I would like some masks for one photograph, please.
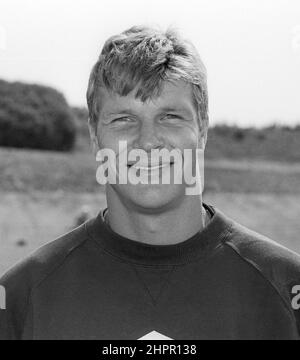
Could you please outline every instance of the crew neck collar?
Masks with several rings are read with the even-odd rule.
[[[86,223],[86,229],[89,236],[101,246],[103,250],[124,261],[144,265],[178,265],[183,264],[207,257],[210,253],[214,251],[225,237],[229,234],[230,230],[231,220],[214,207],[203,203],[204,208],[211,214],[211,218],[209,222],[203,229],[187,239],[179,243],[167,245],[154,245],[141,242],[127,238],[113,231],[110,227],[104,220],[104,214],[107,208],[100,210],[97,216]]]

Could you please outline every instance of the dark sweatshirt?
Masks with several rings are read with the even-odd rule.
[[[151,245],[129,239],[113,232],[103,219],[103,209],[97,216],[77,228],[42,247],[7,272],[0,280],[6,291],[6,309],[0,310],[0,339],[132,339],[149,338],[153,335],[179,340],[214,339],[299,339],[300,319],[295,290],[300,283],[300,256],[261,235],[242,226],[226,216],[219,209],[203,204],[213,217],[203,230],[181,243],[170,245]],[[173,226],[180,226],[180,220]]]

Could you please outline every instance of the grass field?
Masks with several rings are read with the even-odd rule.
[[[104,193],[83,193],[79,194],[59,191],[47,193],[43,192],[23,193],[10,192],[1,194],[0,219],[0,273],[20,259],[41,245],[70,230],[74,225],[74,219],[79,212],[82,206],[86,204],[90,207],[91,215],[96,215],[99,209],[106,205]],[[208,203],[214,205],[222,211],[244,225],[268,236],[295,251],[300,253],[300,224],[299,220],[300,208],[300,195],[282,194],[248,194],[226,193],[212,193],[208,192],[203,199]],[[24,239],[26,243],[24,246],[18,246],[18,241]]]
[[[61,190],[71,192],[90,192],[99,191],[99,186],[96,181],[95,176],[97,164],[90,152],[79,152],[64,153],[44,151],[7,149],[0,148],[0,191],[9,191],[27,192],[36,191],[52,191]],[[300,163],[287,163],[247,160],[227,160],[205,160],[205,187],[207,191],[214,192],[259,193],[287,193],[292,194],[300,192]]]
[[[0,274],[17,261],[38,247],[68,231],[74,226],[74,219],[80,212],[83,205],[89,205],[92,217],[106,204],[103,188],[96,183],[95,177],[96,163],[90,153],[77,151],[70,153],[43,152],[28,150],[0,149]],[[225,213],[241,223],[272,238],[295,251],[300,253],[300,224],[299,220],[300,208],[300,163],[287,163],[241,160],[235,161],[223,159],[206,161],[205,170],[205,189],[204,200],[208,203],[216,206]]]

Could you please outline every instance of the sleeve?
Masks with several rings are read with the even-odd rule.
[[[240,230],[226,242],[233,247],[243,259],[254,266],[261,274],[276,290],[289,314],[296,338],[300,340],[300,255],[294,252],[266,237],[242,226],[238,225]]]
[[[4,276],[0,278],[0,340],[21,340],[24,329],[27,312],[29,306],[30,290],[28,275],[26,277],[26,267],[24,263],[20,263],[7,272]]]

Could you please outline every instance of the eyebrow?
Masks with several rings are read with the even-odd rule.
[[[119,109],[115,111],[105,112],[101,115],[106,116],[108,116],[120,114],[124,113],[131,114],[132,114],[132,110],[128,109]]]
[[[167,106],[160,109],[160,112],[163,113],[173,113],[173,112],[181,114],[183,116],[189,117],[193,116],[191,109],[184,106],[178,106],[174,105],[176,106]]]
[[[169,107],[164,107],[160,110],[163,112],[186,112],[190,111],[188,109],[174,106],[175,107],[171,106]]]
[[[158,110],[159,113],[175,112],[179,112],[188,114],[190,113],[189,109],[188,109],[184,107],[179,107],[175,105],[173,106],[169,106],[163,107],[159,109]],[[114,115],[129,114],[134,114],[134,112],[129,108],[122,108],[112,111],[104,112],[103,115],[105,117]]]

